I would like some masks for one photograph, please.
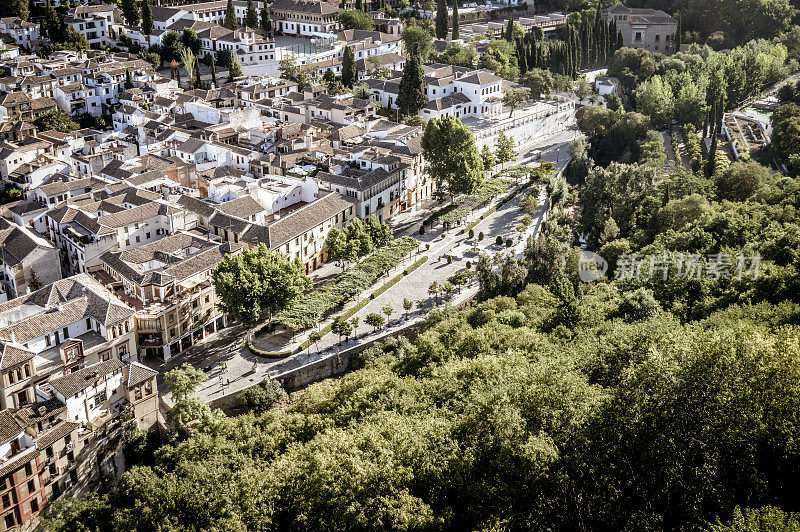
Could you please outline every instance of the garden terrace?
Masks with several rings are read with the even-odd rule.
[[[317,324],[326,313],[370,287],[377,279],[400,263],[405,257],[419,246],[419,241],[407,236],[391,241],[374,252],[362,261],[339,275],[331,283],[303,295],[278,314],[273,321],[295,330],[305,329]]]

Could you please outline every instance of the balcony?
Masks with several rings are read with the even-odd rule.
[[[140,336],[138,341],[139,345],[149,347],[159,347],[164,345],[163,337],[159,336]]]

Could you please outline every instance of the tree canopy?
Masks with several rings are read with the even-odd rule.
[[[260,322],[271,318],[274,313],[283,308],[311,287],[311,282],[305,274],[303,265],[297,260],[291,261],[279,252],[273,251],[263,244],[255,248],[226,256],[213,272],[213,281],[220,308],[247,327],[251,327]]]
[[[440,119],[434,118],[428,121],[422,140],[423,155],[429,165],[428,172],[437,185],[437,194],[454,196],[461,193],[471,193],[480,185],[484,177],[483,163],[472,132],[456,117],[444,117]]]

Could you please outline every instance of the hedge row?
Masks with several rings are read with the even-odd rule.
[[[243,340],[243,346],[250,350],[254,354],[260,357],[267,358],[284,358],[292,354],[291,350],[280,351],[276,352],[264,351],[256,347],[250,342]]]
[[[456,204],[451,204],[438,210],[432,214],[427,218],[426,223],[433,224],[437,222],[444,224],[453,224],[457,223],[467,216],[471,211],[471,209],[466,207],[461,207]]]
[[[356,296],[368,288],[384,273],[396,266],[407,255],[419,246],[419,240],[406,236],[392,241],[374,252],[361,262],[341,274],[332,282],[319,289],[304,294],[277,315],[273,321],[297,330],[308,328],[319,322],[323,315],[336,306]]]

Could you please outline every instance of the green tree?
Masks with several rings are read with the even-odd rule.
[[[394,312],[394,308],[390,305],[385,305],[387,306],[382,307],[381,311],[386,317],[387,322],[389,321],[390,317]]]
[[[413,307],[413,302],[406,298],[404,298],[403,303],[403,307],[405,312],[405,316],[407,320],[408,314],[412,309]]]
[[[341,73],[342,83],[347,87],[352,87],[356,79],[355,56],[353,51],[349,46],[345,46],[343,53],[342,66],[342,75]]]
[[[530,90],[526,89],[510,89],[504,95],[502,101],[504,105],[510,109],[509,119],[512,116],[515,109],[530,99]]]
[[[212,415],[209,405],[197,395],[197,387],[206,380],[206,375],[200,370],[185,362],[182,366],[172,369],[165,375],[165,379],[171,391],[173,406],[167,413],[167,421],[176,428],[184,429],[198,421],[203,421],[208,423]]]
[[[636,91],[636,98],[637,110],[644,115],[649,116],[653,124],[659,126],[665,126],[670,124],[675,114],[675,101],[672,89],[669,84],[665,82],[661,76],[654,76],[653,78],[640,84]]]
[[[474,48],[451,42],[447,44],[445,51],[436,58],[437,61],[445,64],[474,68],[477,60],[477,53]]]
[[[28,21],[30,15],[29,2],[28,0],[9,0],[4,2],[0,3],[0,17],[19,17],[24,21]]]
[[[768,506],[756,509],[736,507],[730,520],[726,525],[718,521],[707,528],[705,532],[800,532],[800,520],[796,514],[787,513],[779,508]]]
[[[196,84],[198,80],[196,78],[197,71],[195,64],[197,61],[195,56],[189,48],[182,46],[179,49],[182,64],[183,62],[184,69],[187,73],[187,77],[190,83]]]
[[[716,187],[718,196],[722,199],[726,199],[732,201],[745,201],[753,195],[759,188],[770,180],[770,169],[754,161],[748,161],[746,162],[736,162],[730,165],[721,172],[718,172],[714,178],[714,183]]]
[[[500,132],[496,141],[496,147],[495,154],[497,161],[501,163],[501,169],[504,168],[504,164],[512,160],[516,157],[515,141],[510,137],[506,136],[504,132]]]
[[[424,71],[422,67],[422,63],[418,51],[414,50],[408,58],[405,65],[400,83],[399,92],[397,99],[397,104],[401,115],[406,116],[413,116],[418,114],[426,104],[428,100],[425,91]]]
[[[243,74],[240,61],[237,53],[231,53],[230,59],[228,81],[230,83],[234,81],[236,77],[241,77]]]
[[[358,10],[350,10],[348,11],[340,11],[337,15],[338,20],[343,29],[354,29],[371,31],[375,29],[374,21],[369,13]]]
[[[369,325],[374,327],[375,332],[385,324],[385,319],[380,314],[376,313],[369,313],[365,318],[365,322]]]
[[[437,0],[437,9],[435,19],[435,37],[438,39],[445,39],[448,31],[448,12],[446,0]]]
[[[259,17],[252,0],[248,0],[247,2],[245,18],[245,26],[255,29],[259,26]]]
[[[216,73],[216,66],[214,54],[210,52],[205,55],[210,65],[211,74],[211,78],[212,88],[216,88],[217,84]]]
[[[494,167],[496,163],[496,158],[494,153],[488,145],[484,145],[481,154],[483,165],[485,171],[491,171]]]
[[[550,71],[537,68],[535,69],[530,69],[521,80],[521,83],[530,90],[530,98],[537,101],[541,96],[550,94],[553,90],[554,86],[554,82],[552,74]]]
[[[64,49],[78,51],[89,49],[89,46],[85,36],[70,26],[66,26],[61,35],[61,40],[58,44],[59,48]]]
[[[200,42],[197,34],[195,30],[191,28],[185,28],[181,36],[181,42],[183,46],[187,48],[195,55],[199,54],[200,46]]]
[[[424,27],[419,25],[408,25],[403,32],[403,39],[406,50],[410,53],[415,51],[423,62],[428,58],[432,50],[433,35]]]
[[[267,3],[265,2],[260,14],[260,19],[261,27],[266,34],[269,35],[272,33],[272,23],[269,9]]]
[[[280,383],[270,378],[268,378],[256,385],[248,388],[239,393],[236,398],[241,408],[259,414],[267,411],[277,403],[286,399],[287,395]]]
[[[311,282],[304,272],[304,267],[298,260],[290,261],[281,253],[272,251],[261,243],[257,248],[246,250],[238,254],[225,256],[213,273],[213,282],[219,301],[220,308],[248,328],[265,319],[271,320],[275,312],[285,307],[302,293],[311,287]]]
[[[42,28],[47,36],[51,39],[52,42],[60,42],[62,38],[62,22],[59,16],[49,0],[46,1],[45,14],[44,19],[41,24]],[[137,18],[138,16],[138,10],[137,12]]]
[[[149,0],[142,0],[141,5],[141,29],[145,35],[151,35],[153,28],[153,16],[152,11]]]
[[[483,163],[472,132],[459,119],[452,117],[445,117],[440,119],[433,118],[427,123],[422,140],[423,155],[429,165],[428,173],[437,184],[437,195],[450,195],[451,200],[459,193],[471,193],[482,183],[484,176]]]
[[[130,70],[126,70],[126,80],[124,86],[126,90],[130,89],[134,87],[134,82],[133,84],[132,76]]]
[[[222,25],[226,28],[234,31],[238,29],[238,22],[232,0],[228,0],[225,12],[224,20]]]
[[[80,129],[80,125],[71,120],[70,116],[60,109],[55,109],[44,113],[40,115],[32,122],[40,132],[52,130],[67,133]]]
[[[453,0],[452,23],[452,30],[451,39],[455,41],[459,39],[459,23],[458,4],[458,0]]]
[[[120,5],[125,19],[128,25],[132,27],[138,25],[140,18],[140,13],[135,0],[121,0]]]
[[[364,225],[365,231],[369,236],[374,246],[381,246],[389,242],[393,238],[393,233],[390,227],[378,219],[378,217],[373,214],[365,218]]]

